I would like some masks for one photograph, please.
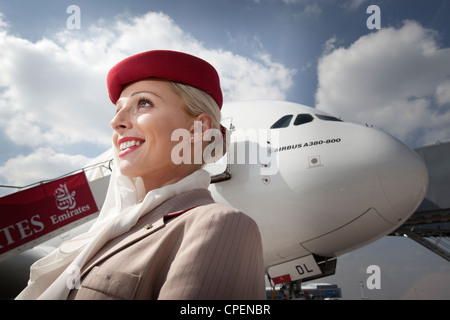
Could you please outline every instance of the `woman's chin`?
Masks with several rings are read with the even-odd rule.
[[[137,169],[136,171],[136,164],[135,166],[132,162],[124,160],[120,160],[122,161],[119,161],[119,169],[122,175],[127,176],[131,178],[139,176],[138,171]]]

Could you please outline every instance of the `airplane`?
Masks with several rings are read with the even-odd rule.
[[[216,201],[239,209],[254,219],[259,226],[262,237],[265,269],[269,280],[273,285],[282,284],[289,285],[299,293],[302,282],[334,274],[338,256],[368,244],[394,231],[410,217],[424,199],[428,184],[428,174],[425,164],[416,153],[400,141],[386,133],[368,126],[344,121],[320,110],[296,103],[284,101],[255,100],[225,103],[222,109],[222,124],[230,131],[228,152],[216,163],[206,165],[205,169],[210,172],[212,180],[209,190]],[[94,219],[71,229],[63,229],[64,233],[0,263],[0,278],[19,291],[25,286],[28,279],[27,269],[33,262],[49,253],[62,242],[88,230]],[[99,166],[95,172],[87,173],[91,189],[100,207],[106,193],[108,176],[104,176],[104,166]],[[103,163],[101,159],[111,161],[113,153],[109,150],[95,161]],[[0,293],[0,297],[5,297],[8,293]]]

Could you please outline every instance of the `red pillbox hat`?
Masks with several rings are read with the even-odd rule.
[[[197,57],[182,52],[163,50],[154,50],[137,54],[129,57],[116,64],[109,72],[107,76],[107,86],[110,99],[115,105],[121,93],[125,86],[133,82],[149,78],[157,78],[169,80],[189,85],[202,90],[209,94],[216,102],[221,109],[223,98],[218,73],[212,65],[205,61]]]

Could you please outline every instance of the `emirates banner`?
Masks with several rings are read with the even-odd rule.
[[[0,255],[52,232],[75,221],[95,213],[99,210],[97,207],[86,178],[84,172],[56,180],[0,198]]]

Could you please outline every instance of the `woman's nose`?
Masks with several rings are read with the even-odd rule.
[[[110,124],[113,130],[118,131],[119,131],[132,128],[132,124],[130,118],[129,112],[124,108],[123,108],[117,112],[111,121]]]

